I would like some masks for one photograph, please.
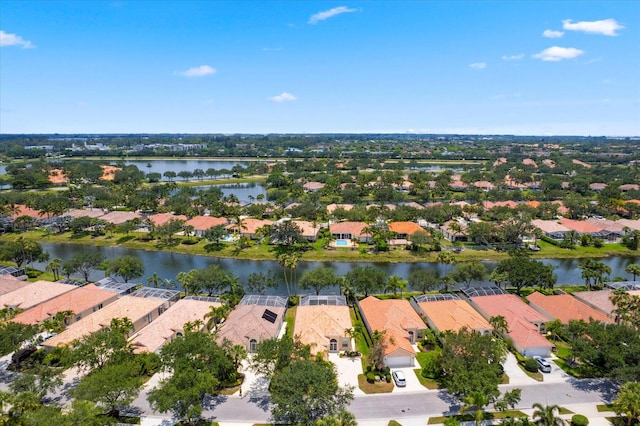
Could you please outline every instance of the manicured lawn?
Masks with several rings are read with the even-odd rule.
[[[380,382],[372,383],[367,382],[366,378],[364,374],[360,374],[358,377],[358,381],[359,387],[364,393],[369,394],[388,393],[392,392],[394,387],[393,383],[384,382]]]
[[[415,369],[413,370],[417,377],[421,385],[428,389],[432,390],[439,389],[439,384],[436,380],[428,378],[423,377],[421,374],[421,369]]]
[[[574,412],[564,407],[560,407],[559,410],[559,414],[563,415],[570,414],[575,414]]]
[[[598,404],[596,407],[598,412],[613,412],[613,408],[611,404]]]
[[[484,412],[484,420],[496,420],[508,418],[518,418],[527,417],[527,415],[521,411],[517,410],[506,410],[508,411],[496,412]],[[458,415],[452,416],[460,422],[471,422],[475,421],[473,414],[466,414],[462,415]],[[430,417],[427,424],[443,424],[448,417],[444,416],[440,416],[436,417]]]
[[[296,312],[296,306],[295,306],[288,308],[285,315],[286,327],[287,335],[293,338],[294,334],[294,327]]]

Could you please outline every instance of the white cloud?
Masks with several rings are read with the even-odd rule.
[[[563,36],[564,34],[565,33],[561,31],[549,30],[551,29],[546,29],[543,33],[542,35],[545,37],[550,38],[559,38]]]
[[[4,31],[0,30],[0,46],[4,47],[5,46],[20,46],[25,49],[37,47],[30,42],[32,41],[25,40],[21,37],[15,34],[9,34]]]
[[[477,70],[482,70],[486,68],[487,66],[487,64],[483,62],[478,62],[480,63],[473,63],[468,66],[471,68]]]
[[[524,54],[520,54],[516,55],[506,56],[502,56],[502,59],[506,61],[522,60],[524,58]]]
[[[296,101],[298,98],[295,96],[291,94],[286,92],[282,92],[280,95],[274,96],[268,99],[276,103],[280,103],[292,101]]]
[[[308,22],[310,24],[316,24],[320,21],[322,21],[335,16],[345,13],[349,13],[356,12],[357,9],[350,8],[346,6],[339,6],[341,7],[336,7],[328,10],[319,12],[311,16]]]
[[[619,34],[615,31],[625,28],[625,27],[621,25],[614,19],[609,19],[594,21],[582,21],[573,23],[569,18],[568,20],[563,20],[563,29],[571,31],[580,31],[588,33],[605,35],[608,36],[616,36]]]
[[[569,48],[554,46],[544,50],[537,54],[531,55],[535,58],[540,59],[543,61],[560,61],[564,59],[572,59],[584,54],[584,51],[571,47]]]
[[[191,68],[185,71],[181,72],[176,72],[176,74],[186,77],[201,77],[217,73],[216,72],[216,69],[208,65],[203,65]]]

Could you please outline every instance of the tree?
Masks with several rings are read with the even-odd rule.
[[[228,305],[221,305],[219,306],[211,305],[210,310],[205,316],[208,320],[206,325],[207,329],[214,333],[218,331],[218,328],[223,322],[225,320],[231,309]]]
[[[466,286],[469,286],[473,280],[481,281],[485,278],[487,274],[487,270],[485,266],[479,262],[466,262],[458,265],[455,270],[450,273],[451,278],[456,282],[461,283],[465,283]]]
[[[370,348],[370,352],[368,356],[368,360],[369,364],[375,370],[382,370],[384,367],[384,358],[388,344],[389,339],[386,335],[386,330],[378,331],[380,330],[374,330],[371,335],[372,344]]]
[[[548,405],[544,406],[539,403],[534,403],[532,407],[534,410],[532,416],[534,424],[542,426],[564,426],[566,421],[559,417],[560,411],[560,407],[557,405]]]
[[[177,279],[181,284],[186,293],[191,294],[199,294],[204,291],[211,297],[214,293],[221,294],[226,288],[231,287],[234,282],[237,281],[237,277],[227,274],[220,265],[212,264],[204,269],[195,269],[188,272],[181,272],[177,275]]]
[[[600,261],[593,259],[589,258],[585,258],[580,260],[579,267],[582,271],[581,275],[585,280],[585,285],[591,290],[592,285],[598,286],[602,286],[604,279],[605,275],[609,275],[611,272],[611,268],[607,265]]]
[[[262,295],[264,294],[267,289],[272,288],[277,288],[278,284],[275,274],[271,270],[266,274],[259,272],[255,272],[250,274],[247,278],[247,287],[249,291]]]
[[[414,233],[410,235],[409,240],[411,241],[412,245],[415,250],[419,250],[421,247],[430,243],[434,240],[427,232],[422,230],[419,230]]]
[[[495,331],[502,333],[509,333],[508,326],[508,324],[504,316],[498,315],[500,316],[493,316],[489,318],[489,322],[492,327],[493,327]]]
[[[128,318],[115,318],[111,320],[110,327],[104,328],[96,332],[85,337],[75,344],[73,354],[76,366],[85,371],[92,371],[100,369],[111,363],[116,363],[122,360],[130,359],[133,354],[133,347],[128,341],[129,332],[133,329],[133,324]]]
[[[21,267],[24,263],[29,264],[35,260],[44,261],[48,259],[48,253],[45,252],[40,244],[36,241],[24,240],[21,236],[15,241],[3,242],[0,246],[0,260],[7,260],[15,262],[18,267]]]
[[[636,277],[640,274],[640,264],[630,264],[626,266],[625,271],[633,276],[633,281],[636,281]]]
[[[96,251],[84,251],[75,255],[63,263],[63,271],[72,273],[75,272],[82,274],[85,281],[89,281],[89,276],[97,269],[101,266],[105,259],[104,255]]]
[[[383,290],[385,286],[387,279],[386,275],[381,271],[371,266],[366,266],[364,267],[358,266],[347,273],[345,277],[346,280],[354,291],[367,297],[370,294]]]
[[[184,335],[173,340],[163,347],[160,354],[165,371],[174,371],[172,376],[162,380],[159,385],[150,392],[148,399],[153,408],[161,412],[171,411],[177,419],[186,419],[190,422],[199,417],[202,412],[202,405],[207,394],[215,394],[225,385],[235,384],[236,378],[236,371],[232,361],[220,346],[216,343],[212,334],[198,331],[201,326],[201,322],[185,324]]]
[[[142,261],[138,257],[130,255],[125,255],[113,260],[108,261],[106,271],[107,276],[111,274],[122,277],[127,284],[132,279],[141,277],[144,273],[144,266]]]
[[[227,234],[226,228],[222,225],[216,225],[206,230],[204,234],[205,239],[208,241],[214,242],[215,244],[219,244],[221,239]]]
[[[283,221],[283,222],[274,224],[271,228],[270,239],[271,243],[280,245],[291,246],[306,241],[302,236],[300,228],[292,221]]]
[[[255,352],[250,360],[251,369],[257,373],[270,378],[288,366],[293,362],[299,360],[308,360],[311,358],[310,351],[310,346],[302,344],[297,338],[286,334],[279,339],[266,339],[258,342]]]
[[[612,292],[609,298],[612,303],[615,307],[612,313],[616,314],[618,322],[623,322],[630,325],[638,327],[640,323],[640,296],[630,294],[623,289],[617,289]]]
[[[53,258],[47,265],[45,269],[47,272],[51,272],[52,273],[54,277],[54,281],[58,281],[60,278],[60,272],[62,265],[62,259],[58,258]]]
[[[428,291],[437,289],[441,284],[441,280],[438,275],[436,271],[420,268],[422,269],[416,269],[411,272],[409,276],[408,283],[412,290],[422,292],[423,294]]]
[[[462,413],[473,410],[474,412],[475,422],[476,426],[480,426],[484,417],[483,408],[490,403],[490,396],[480,391],[475,391],[470,394],[463,399],[464,404],[460,411]]]
[[[299,360],[290,364],[271,379],[270,392],[273,405],[272,414],[276,421],[292,424],[304,424],[309,425],[324,417],[337,415],[341,410],[345,410],[349,403],[354,398],[352,389],[339,386],[334,365],[330,362],[320,361]]]
[[[76,399],[89,401],[100,404],[108,408],[110,414],[114,417],[119,417],[119,412],[118,407],[127,405],[135,399],[139,393],[143,385],[143,380],[139,373],[135,360],[129,360],[125,361],[106,365],[102,368],[91,372],[82,379],[73,393]]]
[[[174,245],[174,236],[177,232],[182,231],[185,221],[180,219],[170,219],[165,223],[155,228],[154,232],[157,236],[162,244],[170,245]]]
[[[516,289],[516,293],[519,295],[522,288],[527,285],[534,286],[538,286],[542,288],[552,288],[555,284],[557,280],[557,276],[553,272],[553,265],[545,265],[540,261],[529,258],[518,253],[513,253],[510,257],[499,262],[495,270],[495,274],[505,274],[499,276]]]
[[[403,279],[399,276],[396,275],[388,277],[387,284],[385,288],[385,294],[387,290],[393,291],[394,297],[397,296],[397,290],[400,290],[401,294],[407,290],[408,281]]]
[[[620,389],[617,397],[613,402],[613,411],[620,416],[622,415],[626,416],[627,422],[627,426],[631,426],[631,425],[635,418],[636,420],[640,419],[640,382],[627,382]]]
[[[495,401],[499,394],[498,385],[501,381],[503,372],[502,364],[506,357],[506,348],[502,339],[496,339],[491,335],[482,335],[464,328],[456,333],[449,333],[444,341],[441,362],[441,377],[442,383],[449,393],[460,400],[470,397],[476,392],[480,392],[488,397],[489,402]]]
[[[338,279],[332,267],[321,266],[314,269],[305,271],[302,275],[299,282],[300,288],[304,290],[313,289],[318,296],[321,290],[328,287],[335,286],[338,281]]]
[[[28,325],[12,322],[6,322],[4,323],[0,323],[0,356],[6,355],[19,349],[22,342],[25,342],[40,332],[39,327],[35,325]]]

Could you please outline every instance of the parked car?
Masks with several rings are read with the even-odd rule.
[[[539,247],[536,245],[530,245],[532,244],[528,245],[529,250],[534,251],[540,251],[540,247]]]
[[[394,371],[392,374],[393,379],[397,387],[405,387],[406,385],[406,381],[404,373],[401,371]]]
[[[551,371],[551,364],[543,358],[538,356],[533,357],[536,361],[538,365],[540,371],[544,373],[550,373]]]

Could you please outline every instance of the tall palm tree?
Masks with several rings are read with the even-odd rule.
[[[152,276],[148,277],[147,282],[150,285],[154,284],[153,285],[154,288],[158,288],[159,286],[159,284],[162,279],[162,278],[157,275],[157,272],[154,272]]]
[[[54,277],[54,281],[58,281],[60,278],[60,270],[62,266],[62,259],[58,258],[53,258],[47,265],[45,269],[47,272],[51,272],[52,273]]]
[[[474,410],[475,422],[476,426],[480,426],[484,417],[483,408],[490,403],[489,397],[486,393],[479,391],[475,391],[468,396],[463,399],[464,405],[460,410],[461,414],[468,411]]]
[[[545,426],[563,426],[567,423],[563,419],[559,417],[560,407],[556,404],[543,406],[541,403],[535,403],[531,406],[534,410],[532,417],[536,425]]]
[[[640,275],[640,264],[629,264],[625,269],[626,272],[633,275],[633,281],[636,281],[636,277],[639,275]]]

